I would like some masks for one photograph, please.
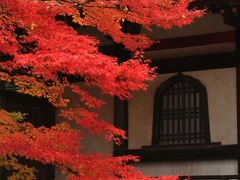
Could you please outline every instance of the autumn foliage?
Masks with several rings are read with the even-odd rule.
[[[72,76],[81,77],[84,81],[84,86],[93,86],[100,89],[103,94],[108,94],[112,96],[117,96],[122,99],[127,99],[131,97],[131,92],[141,89],[146,89],[146,82],[154,79],[154,68],[150,68],[148,62],[142,58],[142,51],[154,43],[143,34],[134,35],[122,32],[122,24],[125,20],[136,23],[149,30],[153,25],[166,29],[191,23],[193,19],[201,16],[203,12],[198,10],[187,10],[190,0],[64,0],[0,0],[0,80],[18,86],[20,93],[28,94],[32,96],[45,98],[54,106],[62,109],[60,115],[86,129],[92,134],[101,135],[107,140],[113,140],[118,144],[122,138],[126,138],[125,132],[104,121],[98,119],[98,114],[94,111],[106,103],[78,86],[71,84],[66,77]],[[2,109],[0,113],[0,165],[12,171],[12,178],[19,179],[29,178],[34,180],[34,169],[21,164],[18,160],[19,156],[39,161],[45,164],[52,164],[67,174],[69,179],[148,179],[127,162],[130,160],[138,162],[140,158],[131,156],[116,157],[104,154],[82,154],[78,143],[83,137],[80,131],[71,128],[67,122],[57,124],[49,128],[44,127],[36,128],[31,124],[25,121],[21,114],[8,112]],[[117,58],[103,54],[98,49],[98,40],[94,37],[78,34],[76,30],[65,21],[70,18],[72,22],[81,26],[88,26],[95,27],[101,32],[112,37],[115,43],[121,43],[135,54],[132,59],[125,62],[119,63]],[[63,97],[63,91],[68,87],[79,97],[79,101],[86,106],[75,105],[68,108],[69,100]],[[178,177],[161,177],[159,179],[175,179]]]

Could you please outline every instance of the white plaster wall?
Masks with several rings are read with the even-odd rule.
[[[73,128],[80,129],[80,130],[84,137],[84,139],[82,139],[80,143],[82,147],[81,153],[103,153],[112,154],[113,152],[113,144],[114,143],[105,141],[103,137],[91,135],[85,130],[73,123],[69,123],[71,124]],[[105,95],[101,95],[100,91],[98,89],[94,88],[88,88],[88,92],[96,97],[100,98],[106,102],[106,105],[105,105],[97,111],[99,114],[99,118],[102,119],[106,120],[108,122],[113,123],[114,113],[114,102],[113,97]],[[73,94],[68,88],[65,92],[65,97],[67,97],[71,100],[70,106],[75,103],[79,103],[79,100],[77,95]],[[55,179],[58,180],[65,180],[66,178],[62,173],[57,170],[56,169],[55,175]],[[63,120],[58,116],[58,112],[57,110],[56,117],[56,122],[60,122]],[[77,83],[79,86],[83,88],[83,84],[81,83]]]
[[[238,171],[237,160],[210,160],[206,161],[191,161],[171,162],[151,163],[137,164],[136,167],[143,172],[143,174],[153,177],[164,175],[179,175],[183,176],[204,175],[236,175]]]
[[[205,86],[207,90],[208,95],[209,117],[210,124],[211,138],[212,142],[220,142],[223,144],[237,144],[237,134],[236,101],[236,81],[235,68],[226,68],[224,69],[208,70],[187,72],[183,73],[191,76],[200,80]],[[153,111],[154,95],[156,90],[162,82],[166,80],[177,73],[172,73],[170,74],[164,74],[158,75],[154,82],[150,83],[149,87],[147,91],[141,91],[134,93],[134,97],[129,101],[129,148],[132,149],[136,149],[140,148],[144,145],[151,145],[152,131]]]

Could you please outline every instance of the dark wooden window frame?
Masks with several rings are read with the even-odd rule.
[[[208,101],[207,92],[205,87],[199,80],[187,75],[181,73],[180,73],[168,79],[161,84],[157,90],[155,94],[154,101],[153,124],[152,133],[152,146],[171,145],[201,144],[206,144],[210,143],[209,115],[208,114]],[[168,132],[164,134],[160,132],[161,130]],[[197,104],[197,95],[200,101]]]

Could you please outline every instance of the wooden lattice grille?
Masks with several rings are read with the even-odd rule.
[[[201,82],[195,79],[184,75],[180,74],[165,82],[159,89],[156,94],[155,99],[154,122],[154,126],[158,126],[153,128],[153,145],[172,145],[195,144],[204,144],[210,142],[209,123],[208,121],[207,98],[205,87],[201,83]]]

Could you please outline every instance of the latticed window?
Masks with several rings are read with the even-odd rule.
[[[170,145],[203,144],[210,143],[209,120],[208,115],[207,93],[203,84],[198,80],[189,76],[179,73],[179,74],[169,79],[163,83],[158,89],[155,95],[154,110],[153,130],[152,143],[153,146]]]

